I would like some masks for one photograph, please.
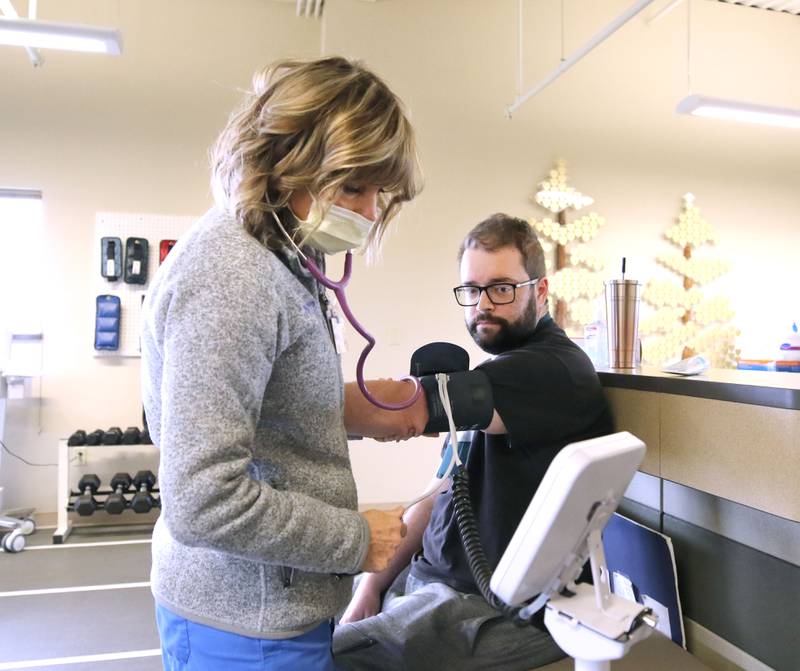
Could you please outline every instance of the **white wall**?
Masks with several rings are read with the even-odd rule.
[[[481,355],[468,338],[449,290],[456,280],[455,251],[463,234],[487,214],[502,210],[524,217],[545,215],[530,198],[556,158],[567,158],[573,186],[595,198],[593,209],[608,219],[593,247],[613,258],[628,256],[630,272],[643,280],[666,273],[654,265],[654,254],[669,247],[660,236],[678,214],[682,195],[689,190],[720,236],[717,253],[734,261],[732,271],[713,286],[734,301],[744,356],[771,356],[793,319],[800,319],[798,287],[800,136],[798,132],[679,117],[672,110],[686,92],[685,9],[679,9],[649,27],[640,16],[508,120],[503,113],[516,94],[516,1],[328,0],[324,27],[326,51],[360,58],[387,80],[406,102],[418,132],[427,185],[422,195],[405,210],[386,243],[382,263],[371,268],[358,261],[349,300],[357,315],[378,336],[378,346],[366,364],[370,376],[396,376],[404,372],[412,349],[430,340],[449,340],[467,346],[477,363]],[[139,424],[138,361],[96,361],[90,352],[93,319],[91,273],[94,213],[101,210],[196,214],[208,205],[206,151],[255,69],[279,55],[318,55],[322,25],[294,17],[292,4],[261,0],[112,3],[42,0],[41,17],[118,25],[125,36],[125,56],[118,59],[52,52],[43,70],[33,70],[20,49],[0,48],[0,77],[5,91],[0,109],[0,184],[43,189],[53,291],[46,308],[45,378],[41,436],[32,409],[10,406],[5,438],[32,461],[53,461],[56,439],[76,429]],[[794,68],[800,54],[800,18],[704,0],[693,1],[692,81],[695,92],[800,108],[800,89]],[[353,460],[362,502],[406,501],[425,485],[436,459],[437,441],[422,439],[395,446],[366,441],[352,444]],[[524,81],[528,87],[558,64],[560,1],[525,0]],[[8,505],[30,504],[52,511],[54,469],[31,469],[4,458],[2,478]],[[630,5],[629,0],[568,0],[566,4],[566,54]],[[361,342],[351,333],[343,370],[352,377]]]

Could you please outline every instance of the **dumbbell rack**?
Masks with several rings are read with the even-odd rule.
[[[58,444],[57,505],[57,527],[53,534],[53,544],[63,544],[73,529],[73,525],[68,508],[71,490],[75,489],[82,472],[95,472],[102,471],[93,467],[96,463],[108,462],[105,468],[107,474],[102,477],[104,485],[109,482],[111,472],[122,470],[135,471],[148,467],[156,474],[158,463],[159,453],[153,444],[125,445],[69,446],[67,439],[61,439]],[[106,524],[93,521],[91,525],[93,529],[104,526],[119,527],[120,521],[118,516],[110,516],[102,510],[97,513],[99,519],[103,516],[110,521]],[[86,457],[85,464],[74,465],[74,456],[79,449]],[[143,516],[147,521],[152,517]]]

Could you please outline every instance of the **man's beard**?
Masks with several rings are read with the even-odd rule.
[[[531,301],[521,318],[514,323],[510,323],[506,320],[487,313],[478,313],[473,320],[467,323],[468,329],[473,339],[479,347],[488,353],[494,355],[520,347],[528,340],[535,330],[537,322],[537,311],[535,302]],[[496,324],[499,328],[492,334],[481,334],[476,325],[479,320]]]

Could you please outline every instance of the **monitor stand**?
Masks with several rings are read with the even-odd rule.
[[[545,612],[545,624],[559,647],[575,660],[575,671],[610,671],[610,661],[623,658],[632,646],[648,637],[657,623],[657,618],[650,609],[611,593],[600,529],[594,529],[585,540],[588,546],[594,585],[572,583],[570,587],[548,601]]]

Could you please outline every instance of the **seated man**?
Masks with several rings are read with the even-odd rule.
[[[594,368],[586,355],[558,327],[547,311],[548,284],[542,247],[530,226],[525,221],[497,213],[474,228],[463,241],[459,254],[461,285],[454,290],[457,302],[464,307],[466,324],[475,342],[494,357],[477,367],[489,378],[495,409],[490,423],[481,430],[459,435],[459,448],[467,443],[462,459],[469,474],[472,505],[489,566],[494,570],[551,461],[565,444],[613,432],[612,421]],[[449,479],[435,493],[407,510],[404,517],[409,532],[389,568],[380,573],[364,574],[334,634],[333,649],[338,670],[355,670],[528,669],[549,663],[564,656],[547,632],[540,617],[537,627],[518,627],[495,611],[481,596],[470,571],[457,526]],[[386,423],[398,422],[397,438],[420,433],[408,425],[409,413],[385,414]],[[345,418],[357,412],[376,436],[373,419],[348,394]],[[384,426],[383,436],[393,432]]]

